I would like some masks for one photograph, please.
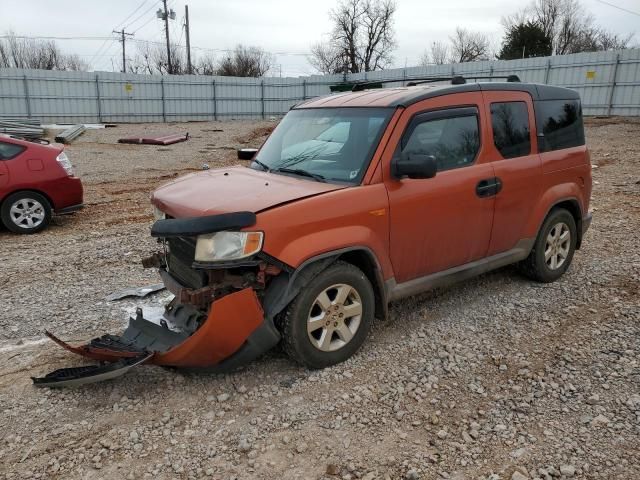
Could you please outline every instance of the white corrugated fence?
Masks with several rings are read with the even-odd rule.
[[[25,117],[60,123],[117,122],[163,122],[267,118],[284,114],[293,105],[305,99],[330,93],[329,87],[344,81],[398,80],[383,86],[400,86],[413,77],[461,75],[473,80],[473,75],[495,77],[517,74],[522,81],[564,86],[578,91],[582,98],[584,112],[588,115],[611,115],[640,116],[640,48],[617,51],[587,53],[506,61],[489,61],[387,70],[357,74],[284,78],[248,78],[184,75],[176,76],[142,75],[102,72],[69,72],[38,70],[0,69],[0,117]]]

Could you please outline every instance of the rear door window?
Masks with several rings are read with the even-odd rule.
[[[424,121],[416,125],[409,135],[402,140],[402,151],[435,156],[438,172],[466,166],[473,163],[480,147],[478,123],[476,114]]]
[[[492,103],[490,107],[491,113],[492,125],[494,144],[504,158],[507,159],[529,155],[531,151],[530,130],[527,103],[516,101],[514,102],[504,102]]]
[[[15,157],[25,150],[25,147],[22,146],[0,141],[0,160],[7,160],[11,159]]]
[[[538,133],[542,135],[539,142],[539,151],[543,152],[569,148],[585,144],[584,130],[581,106],[579,100],[548,100],[544,101],[536,101],[534,107],[535,109]]]

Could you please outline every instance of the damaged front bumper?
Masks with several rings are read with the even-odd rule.
[[[87,358],[111,365],[106,373],[103,365],[92,367],[74,367],[55,371],[42,378],[33,378],[35,386],[48,387],[77,385],[105,380],[122,375],[136,365],[151,364],[217,373],[227,372],[245,364],[276,345],[280,337],[270,321],[265,320],[262,308],[254,290],[247,288],[228,295],[213,302],[206,320],[191,334],[185,324],[193,318],[179,311],[188,307],[180,304],[167,310],[159,324],[144,318],[140,307],[135,316],[130,318],[128,328],[120,335],[104,335],[79,346],[73,346],[59,339],[49,332],[47,334],[54,342],[71,352]]]
[[[227,372],[247,363],[279,343],[280,336],[273,323],[273,311],[265,314],[258,291],[264,301],[266,282],[280,272],[279,268],[257,260],[249,264],[235,265],[236,268],[194,269],[191,253],[185,250],[190,244],[188,240],[177,238],[173,245],[165,243],[165,253],[155,255],[143,261],[143,266],[158,268],[165,287],[175,296],[165,308],[164,314],[159,318],[144,318],[143,310],[138,307],[135,317],[130,317],[128,326],[121,335],[106,334],[79,346],[70,345],[47,332],[49,338],[72,353],[100,362],[97,366],[68,368],[55,371],[42,378],[33,378],[34,385],[50,387],[79,385],[118,377],[137,365],[151,364],[217,373]],[[167,246],[175,251],[169,254]]]

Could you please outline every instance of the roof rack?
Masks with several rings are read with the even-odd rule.
[[[452,85],[458,85],[467,83],[467,79],[459,74],[454,76],[442,77],[421,77],[409,79],[380,80],[364,82],[354,84],[351,90],[353,92],[363,91],[368,88],[382,88],[382,83],[394,83],[408,81],[407,86],[415,86],[420,84],[431,83],[446,81],[450,81]],[[472,76],[467,77],[476,80],[483,79],[506,79],[507,82],[520,82],[518,75],[496,76]]]

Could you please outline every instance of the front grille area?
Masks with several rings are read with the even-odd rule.
[[[191,288],[196,289],[205,287],[208,283],[207,276],[204,271],[196,270],[192,268],[195,256],[195,249],[196,243],[195,239],[187,237],[173,237],[167,239],[169,252],[167,261],[170,274],[185,286]]]

